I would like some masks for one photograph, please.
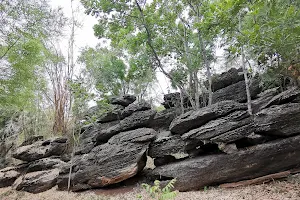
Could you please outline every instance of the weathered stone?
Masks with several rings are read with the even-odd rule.
[[[111,108],[106,112],[100,115],[98,119],[97,120],[98,123],[104,123],[113,121],[120,120],[124,118],[121,113],[122,113],[122,112],[124,108],[123,106],[117,105],[111,105]]]
[[[196,111],[191,111],[181,115],[173,120],[170,126],[170,128],[171,132],[177,134],[181,134],[185,133],[190,130],[197,128],[205,124],[211,120],[217,119],[217,118],[225,116],[231,113],[232,112],[240,110],[245,110],[247,109],[246,105],[242,104],[232,101],[224,101],[212,105],[207,107],[202,108]]]
[[[264,107],[265,108],[269,107],[273,105],[278,105],[285,104],[291,102],[297,98],[300,97],[300,89],[296,87],[293,87],[273,97]]]
[[[47,157],[54,155],[61,155],[66,149],[67,145],[66,141],[68,140],[65,138],[61,139],[55,139],[44,141],[39,141],[27,146],[22,146],[16,149],[17,150],[13,153],[13,157],[24,161],[32,161]]]
[[[37,160],[34,161],[30,163],[27,169],[27,172],[42,171],[51,169],[56,168],[58,168],[64,164],[66,162],[64,162],[58,158],[53,158],[49,157],[51,158],[44,158]]]
[[[171,123],[176,116],[180,114],[176,108],[169,108],[171,109],[166,109],[162,111],[156,113],[156,114],[151,122],[150,121],[149,127],[154,129],[157,130],[168,130]]]
[[[151,105],[148,103],[144,101],[142,101],[140,102],[131,104],[124,109],[121,113],[121,116],[124,118],[129,116],[133,113],[139,111],[143,111],[151,109]]]
[[[102,187],[120,182],[134,176],[143,169],[146,163],[146,153],[149,143],[154,139],[157,134],[155,130],[147,128],[142,128],[134,130],[120,133],[110,138],[108,142],[102,145],[97,146],[89,153],[82,156],[78,156],[74,159],[73,172],[71,178],[71,189],[74,191],[98,187]],[[62,168],[58,182],[58,187],[62,190],[67,188],[69,174],[69,166],[67,165]]]
[[[5,187],[11,186],[14,182],[20,175],[20,172],[16,171],[13,167],[9,167],[5,168],[1,170],[0,171],[0,188]]]
[[[232,68],[228,70],[228,71],[221,74],[215,75],[212,78],[212,90],[213,92],[226,87],[233,84],[238,82],[244,80],[243,72],[241,68],[239,69]],[[206,81],[205,84],[206,87],[208,87],[208,81]]]
[[[252,133],[254,131],[253,126],[253,120],[249,115],[247,111],[243,111],[239,110],[241,111],[236,111],[224,117],[214,120],[212,120],[200,127],[192,130],[182,135],[183,139],[195,139],[203,141],[222,142],[226,143],[241,139]]]
[[[198,190],[204,187],[223,183],[234,182],[242,180],[255,178],[266,175],[294,168],[300,163],[300,136],[295,137],[273,141],[268,143],[255,146],[247,150],[241,150],[236,153],[230,154],[211,155],[189,159],[157,167],[152,172],[152,179],[163,179],[163,180],[176,178],[175,189],[181,191]]]
[[[273,89],[269,89],[257,95],[258,98],[254,100],[253,99],[251,103],[252,105],[252,111],[254,114],[260,111],[264,108],[265,108],[268,103],[274,96],[278,94],[279,90],[279,88],[271,88]]]
[[[203,143],[196,140],[183,141],[180,135],[175,135],[173,136],[166,137],[164,138],[158,139],[151,143],[149,148],[148,155],[153,158],[164,157],[170,155],[174,157],[177,157],[181,155],[181,159],[182,158],[190,156],[188,155],[189,151],[203,144]]]
[[[278,105],[267,108],[254,115],[255,131],[257,133],[269,135],[286,136],[296,135],[295,134],[300,134],[300,103],[290,103],[288,104]]]
[[[232,100],[238,102],[243,103],[247,101],[246,88],[244,80],[236,83],[216,91],[213,93],[213,97],[212,99],[213,103],[215,103],[227,100]],[[251,98],[255,98],[261,91],[261,89],[259,85],[259,81],[255,79],[250,86],[250,90]]]
[[[103,130],[105,130],[119,123],[119,121],[114,121],[110,122],[102,123],[97,123],[92,126],[87,127],[81,134],[80,137],[80,143],[75,152],[76,155],[80,154],[84,154],[88,153],[95,147],[96,143],[96,136]]]
[[[32,193],[39,193],[50,189],[56,185],[58,174],[59,176],[59,169],[52,169],[54,170],[42,171],[28,173],[23,176],[20,176],[14,183],[12,187],[17,190],[20,190]]]
[[[35,142],[40,141],[38,140],[42,140],[45,138],[42,136],[34,136],[30,137],[23,142],[20,146],[25,146],[33,144]]]
[[[117,124],[105,130],[101,130],[96,136],[96,140],[98,144],[101,144],[107,142],[109,138],[110,138],[120,132],[130,130],[135,128],[148,127],[150,123],[153,119],[156,113],[157,112],[152,110],[148,110],[146,111],[142,111],[134,112],[131,116],[127,117],[122,120]]]
[[[125,95],[124,95],[120,97],[113,97],[110,99],[110,103],[112,104],[121,105],[125,107],[132,103],[136,100],[136,97],[132,95],[127,95],[129,94]]]

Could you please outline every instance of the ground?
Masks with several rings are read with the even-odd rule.
[[[300,175],[295,175],[283,180],[270,182],[272,183],[244,187],[232,189],[210,188],[201,191],[185,192],[179,192],[175,200],[246,200],[300,200]],[[55,187],[45,192],[37,194],[32,194],[24,192],[15,191],[10,188],[0,188],[0,200],[71,200],[138,200],[137,196],[141,194],[143,200],[150,200],[146,193],[138,187],[134,188],[125,188],[114,190],[98,190],[86,192],[76,193],[61,191],[57,191]]]

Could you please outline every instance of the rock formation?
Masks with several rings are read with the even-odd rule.
[[[257,79],[253,80],[250,88],[252,97],[253,115],[247,113],[245,86],[240,70],[232,69],[227,72],[214,77],[213,81],[214,101],[213,105],[190,111],[180,115],[180,107],[178,103],[178,93],[167,94],[164,99],[165,111],[155,112],[147,102],[135,102],[136,98],[131,95],[111,98],[112,109],[99,115],[95,123],[83,126],[80,136],[80,143],[75,150],[75,155],[72,160],[64,159],[62,155],[65,150],[67,141],[63,138],[38,141],[27,143],[17,148],[12,155],[16,158],[26,162],[21,165],[0,170],[0,187],[5,187],[11,185],[16,189],[36,193],[44,191],[56,185],[61,190],[67,190],[70,177],[70,190],[75,191],[104,187],[117,184],[126,184],[126,180],[138,175],[146,176],[147,180],[153,181],[157,179],[164,181],[176,178],[175,188],[181,191],[197,190],[207,186],[258,178],[298,167],[300,160],[300,90],[294,87],[282,92],[277,88],[270,89],[262,92]],[[143,171],[148,157],[154,159],[155,169]],[[184,97],[185,107],[189,109],[188,99]],[[97,108],[93,108],[93,112],[97,112]]]

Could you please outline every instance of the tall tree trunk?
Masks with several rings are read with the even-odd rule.
[[[196,109],[199,109],[200,107],[200,100],[199,96],[200,98],[199,89],[199,83],[198,79],[197,72],[194,72],[194,77],[195,93],[195,97]]]
[[[212,89],[212,77],[210,68],[209,63],[207,59],[206,53],[205,51],[205,47],[201,34],[200,30],[198,28],[198,36],[200,47],[200,49],[203,61],[207,72],[207,76],[209,84],[208,87],[209,97],[208,102],[208,106],[212,105],[212,94],[213,96]]]
[[[251,116],[252,114],[251,97],[251,96],[249,84],[248,73],[246,67],[245,55],[243,45],[241,48],[242,65],[242,66],[244,77],[246,89],[247,99],[247,101],[248,112]],[[239,15],[239,32],[241,32],[241,15]]]

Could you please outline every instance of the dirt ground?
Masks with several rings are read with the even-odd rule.
[[[186,192],[179,192],[175,200],[288,200],[300,200],[300,174],[289,177],[287,180],[270,182],[272,183],[244,187],[232,189],[222,189],[215,187],[200,191]],[[15,191],[10,188],[0,188],[0,200],[138,200],[137,196],[141,195],[143,200],[150,200],[149,196],[142,190],[138,187],[134,188],[123,188],[112,190],[99,190],[77,193],[58,191],[54,188],[45,192],[37,194],[32,194],[25,192]]]

